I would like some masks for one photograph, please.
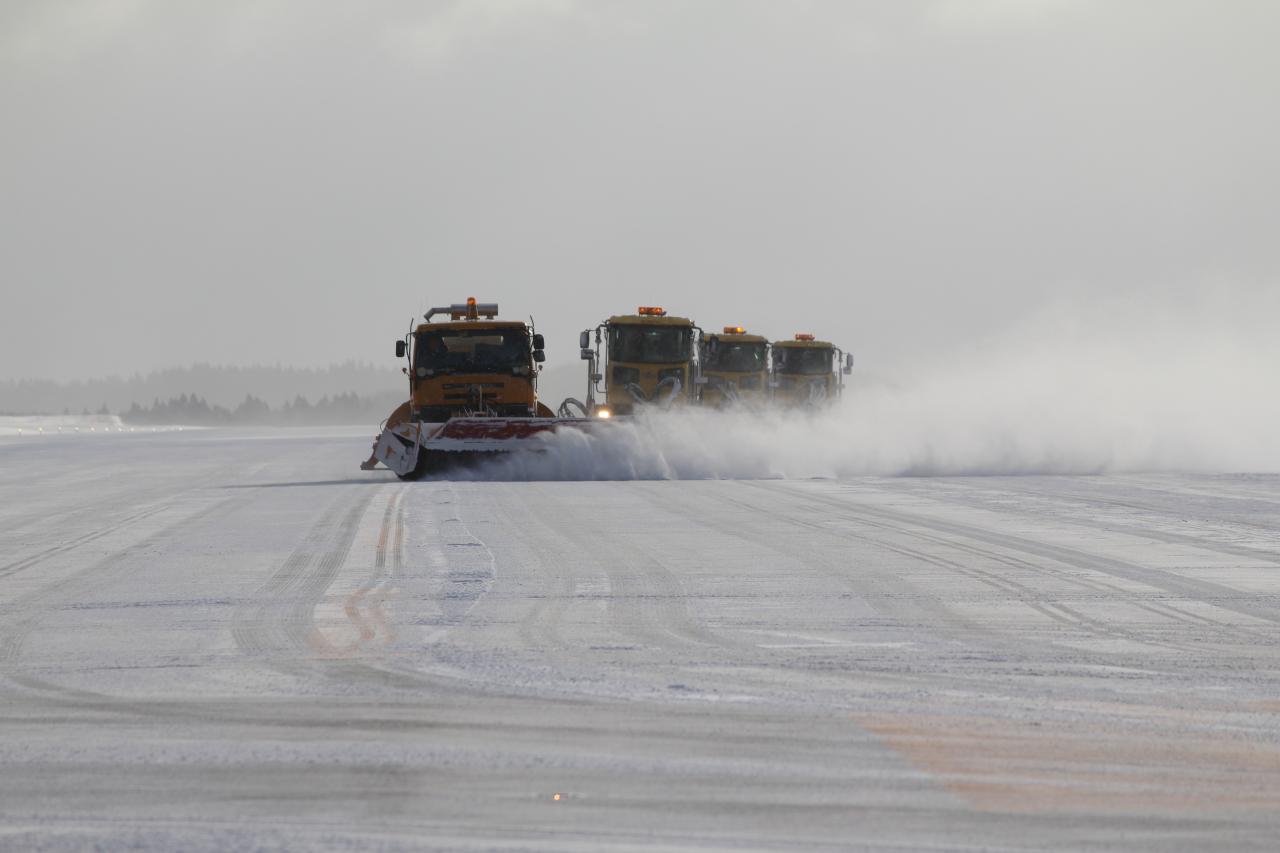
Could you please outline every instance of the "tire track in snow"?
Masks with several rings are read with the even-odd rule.
[[[990,638],[990,633],[976,623],[938,604],[909,582],[888,573],[856,574],[822,555],[808,563],[867,602],[882,605],[887,602],[895,602],[895,609],[891,617],[910,623],[928,624],[931,630],[942,632],[959,639],[970,640],[979,635]],[[778,537],[749,520],[737,525],[717,515],[700,514],[700,523],[729,538],[747,542],[764,553],[772,553],[783,559],[795,559],[795,552],[784,545]],[[650,491],[646,493],[652,503],[669,509],[674,505],[682,507],[693,517],[698,517],[704,498],[687,493],[663,494]],[[717,495],[716,500],[738,506],[753,516],[769,519],[778,518],[775,505],[764,506],[728,495]],[[911,611],[903,612],[899,602],[907,602]],[[826,527],[817,527],[824,535],[832,532]],[[811,526],[801,525],[807,529],[816,529]]]
[[[152,505],[118,519],[100,528],[25,556],[0,567],[0,579],[15,575],[60,555],[115,533],[166,510],[184,497],[208,488],[212,483],[225,479],[223,472],[211,471],[183,481],[175,491],[167,490],[170,484],[150,485],[140,488],[126,488],[123,495],[112,495],[109,501],[99,499],[86,502],[74,508],[30,513],[1,520],[8,530],[20,530],[38,523],[55,524],[64,520],[101,512],[102,506],[136,505],[148,502]],[[77,483],[69,488],[80,488],[83,484]],[[256,466],[247,473],[254,473],[260,466]],[[99,479],[115,479],[108,476]]]
[[[303,540],[233,618],[231,630],[241,651],[253,659],[267,658],[269,667],[310,681],[319,675],[354,686],[375,683],[421,691],[423,687],[438,688],[442,682],[347,660],[328,660],[309,654],[305,639],[310,634],[295,623],[303,607],[300,599],[327,588],[322,576],[331,568],[339,569],[352,545],[362,517],[378,491],[373,490],[349,506],[346,494],[335,498],[314,523]],[[25,688],[34,708],[47,710],[50,705],[84,712],[144,719],[162,719],[201,723],[212,722],[272,726],[303,724],[312,716],[310,704],[263,706],[259,700],[213,700],[199,697],[177,700],[142,700],[63,686],[19,672],[7,672],[6,661],[19,653],[22,639],[12,632],[0,635],[0,672],[10,676],[10,681]],[[404,514],[400,506],[393,535],[388,537],[396,549],[390,555],[392,567],[403,568]],[[212,519],[252,499],[252,494],[245,492],[201,514],[201,518]],[[112,583],[125,573],[106,573],[101,563],[81,573],[92,575],[93,586]],[[149,549],[162,540],[159,534],[142,544]],[[29,623],[22,637],[36,626]],[[67,594],[83,594],[87,587]],[[409,720],[396,725],[418,725]]]
[[[266,661],[267,665],[294,675],[305,675],[309,672],[310,644],[314,608],[350,552],[359,524],[376,493],[370,489],[350,505],[344,507],[345,494],[335,499],[316,522],[301,543],[279,568],[254,594],[252,604],[234,619],[232,632],[237,644],[246,655]]]
[[[1090,519],[1062,512],[1070,502],[1090,508],[1119,508],[1145,514],[1146,518],[1109,514],[1109,521],[1124,521],[1120,528],[1123,532],[1171,544],[1189,545],[1203,551],[1229,556],[1243,557],[1280,565],[1280,550],[1225,542],[1220,538],[1224,528],[1241,527],[1275,534],[1277,525],[1248,520],[1224,512],[1217,506],[1221,518],[1210,518],[1202,514],[1194,518],[1200,508],[1194,503],[1188,505],[1179,501],[1181,492],[1158,490],[1154,485],[1129,484],[1150,496],[1144,502],[1107,496],[1099,491],[1087,491],[1072,481],[1066,490],[1052,493],[1052,509],[1058,511],[1051,517],[1057,520],[1070,519],[1076,523],[1087,524]],[[1001,480],[996,487],[987,488],[966,486],[954,490],[933,489],[928,496],[930,500],[978,509],[992,510],[991,501],[1005,495],[1018,495],[1028,515],[1035,515],[1029,510],[1047,503],[1050,497],[1044,491],[1008,483]],[[1152,525],[1153,517],[1162,517],[1187,529],[1201,531],[1199,536]],[[1235,498],[1250,507],[1260,504],[1276,508],[1274,515],[1280,517],[1280,502],[1251,498]],[[903,490],[910,495],[918,493],[908,483]],[[1265,515],[1260,511],[1253,511],[1253,515]]]
[[[1066,628],[1078,630],[1096,637],[1121,640],[1182,652],[1194,652],[1195,647],[1144,636],[1114,623],[1103,622],[1059,601],[1046,600],[1051,594],[1001,574],[888,539],[856,532],[847,528],[831,528],[817,524],[802,516],[790,516],[791,523],[825,531],[834,536],[875,545],[918,561],[967,577],[1006,594],[1027,608]],[[1132,598],[1133,592],[1117,587],[1093,586],[1088,580],[1036,562],[1016,560],[999,551],[978,548],[911,529],[917,516],[904,515],[901,524],[892,525],[851,514],[842,517],[863,526],[933,544],[951,551],[963,551],[985,560],[1050,576],[1090,592],[1118,596],[1128,605],[1139,606]],[[810,506],[819,505],[842,509],[847,513],[857,510],[861,505],[810,499]],[[800,502],[812,497],[789,490]],[[1150,611],[1167,619],[1170,615]]]
[[[107,526],[56,545],[0,567],[0,578],[8,577],[35,566],[51,558],[121,530],[137,522],[150,517],[166,509],[167,505],[159,505],[127,516]]]
[[[475,534],[461,513],[462,500],[453,482],[432,481],[428,484],[405,485],[404,494],[420,493],[426,486],[435,490],[437,500],[429,504],[431,519],[423,527],[433,532],[426,544],[426,566],[417,567],[427,575],[414,580],[426,581],[433,590],[429,600],[440,612],[435,628],[419,638],[415,646],[392,657],[322,660],[329,676],[346,682],[432,695],[488,695],[511,692],[505,679],[494,678],[473,667],[468,651],[462,646],[452,647],[442,641],[452,632],[465,624],[495,583],[497,558],[487,543]],[[393,569],[388,582],[402,583],[407,580],[405,572],[416,570],[405,563],[404,544],[409,517],[405,502],[400,502],[394,531],[395,548],[390,552]],[[431,671],[413,665],[413,661],[433,661]]]
[[[454,626],[462,624],[470,615],[484,595],[492,589],[497,569],[496,557],[488,544],[475,534],[472,528],[462,516],[461,499],[454,483],[448,482],[447,489],[450,499],[447,504],[454,509],[448,518],[437,518],[436,528],[440,537],[440,545],[448,570],[444,577],[445,586],[440,597],[439,604],[445,618],[446,625]],[[460,549],[474,549],[483,556],[477,561],[448,559],[451,553],[462,556]],[[469,563],[465,569],[456,563]],[[479,568],[471,564],[479,562]]]
[[[387,585],[390,579],[387,569],[388,548],[390,543],[394,549],[393,561],[397,567],[403,565],[403,508],[401,504],[404,493],[403,487],[391,493],[386,503],[376,544],[372,573],[355,591],[344,597],[342,611],[356,635],[353,640],[340,644],[330,641],[315,623],[313,606],[310,633],[308,639],[309,646],[320,655],[330,658],[350,658],[359,652],[390,644],[394,639],[394,631],[383,606],[388,592]],[[393,541],[393,528],[396,532]]]
[[[996,631],[943,605],[937,597],[889,572],[876,570],[852,571],[844,564],[835,562],[823,552],[811,551],[807,563],[838,583],[904,630],[921,631],[948,641],[961,643],[968,648],[983,648],[1008,660],[1021,659],[1032,648],[1042,654],[1055,652],[1059,649],[1050,643]],[[955,688],[971,691],[982,685],[993,687],[998,683],[990,677],[942,670],[923,674],[911,669],[895,668],[891,674],[880,668],[859,667],[848,671],[837,669],[830,671],[830,675],[856,679],[860,685],[872,680],[895,686],[906,682],[934,686],[943,681]],[[835,536],[830,527],[814,523],[802,515],[781,512],[778,508],[779,497],[791,503],[795,498],[790,491],[776,492],[766,488],[768,503],[764,505],[723,494],[717,494],[717,501],[738,505],[753,515],[787,522],[795,530],[808,530],[823,536]],[[726,534],[750,543],[764,553],[774,553],[783,558],[794,558],[794,551],[789,551],[778,537],[762,526],[748,523],[736,525],[703,517],[702,522]],[[692,495],[654,497],[669,508],[674,502],[696,512],[701,500]],[[776,682],[765,680],[759,685],[767,689],[776,689]],[[864,539],[865,544],[878,545],[878,540]],[[831,644],[832,651],[842,648],[837,644]]]
[[[923,528],[952,537],[959,537],[1009,551],[1025,553],[1041,559],[1022,563],[1046,573],[1059,572],[1042,561],[1049,560],[1078,569],[1086,569],[1139,584],[1190,600],[1209,604],[1218,608],[1280,625],[1280,609],[1255,602],[1256,596],[1226,586],[1075,549],[998,532],[959,522],[946,521],[822,495],[802,493],[811,502],[859,514],[860,521],[886,529],[901,530],[904,525]],[[935,539],[949,547],[956,545],[953,539]],[[1189,626],[1204,627],[1200,622],[1188,621]],[[1252,630],[1229,624],[1233,630]],[[1081,580],[1078,576],[1067,575],[1070,579]]]
[[[742,644],[715,634],[693,618],[688,608],[688,592],[680,581],[642,541],[630,537],[625,541],[610,541],[607,551],[602,552],[598,531],[593,533],[565,525],[549,502],[532,501],[529,508],[548,526],[559,530],[585,554],[600,554],[599,563],[609,581],[608,611],[611,622],[620,634],[650,647],[665,648],[673,641],[682,646],[733,648]],[[650,522],[645,529],[662,530],[664,526]]]
[[[526,553],[522,568],[541,581],[539,588],[524,595],[530,604],[518,624],[517,633],[525,650],[538,650],[553,664],[559,660],[559,653],[568,648],[560,630],[569,605],[579,594],[579,586],[582,577],[577,564],[583,557],[576,547],[569,544],[561,529],[551,525],[541,516],[532,512],[529,504],[545,502],[545,493],[539,483],[522,484],[518,500],[507,502],[496,500],[492,504],[495,512],[501,515],[503,530],[518,531],[517,541]],[[597,575],[589,584],[607,593],[607,580]]]
[[[439,586],[432,600],[441,614],[440,624],[406,655],[388,656],[376,653],[389,646],[389,642],[362,644],[348,650],[334,650],[320,635],[314,624],[315,607],[335,576],[324,564],[313,575],[324,587],[306,596],[314,604],[306,611],[312,620],[305,644],[313,654],[305,669],[347,687],[361,685],[374,689],[394,689],[420,695],[491,693],[505,684],[473,670],[447,653],[440,640],[465,623],[494,584],[497,560],[487,543],[475,534],[460,512],[461,499],[453,482],[437,492],[443,498],[431,505],[432,520],[425,526],[433,532],[426,549],[428,567]],[[402,484],[384,514],[374,555],[372,576],[364,583],[373,593],[361,597],[362,603],[385,595],[387,585],[403,580],[406,567],[404,548],[408,518],[406,496],[422,489],[424,484]],[[410,662],[431,659],[446,671],[426,671]],[[481,565],[477,568],[475,558],[461,556],[475,550]],[[295,606],[295,615],[302,613],[301,600]],[[295,644],[301,635],[297,629],[293,637]],[[392,570],[385,571],[389,556]]]
[[[116,553],[96,561],[71,575],[17,599],[10,605],[15,615],[0,628],[0,673],[10,682],[56,703],[67,703],[94,708],[113,705],[117,700],[107,694],[59,685],[25,671],[22,660],[24,649],[29,637],[63,602],[78,601],[95,591],[117,583],[145,567],[131,558],[154,551],[192,527],[218,521],[248,504],[254,496],[244,493],[224,498],[174,522],[142,540],[132,543]]]
[[[1180,493],[1157,489],[1153,486],[1142,486],[1143,492],[1150,495],[1149,502],[1138,503],[1132,500],[1122,500],[1084,491],[1073,481],[1073,489],[1062,494],[1054,508],[1068,501],[1088,507],[1122,508],[1147,513],[1148,521],[1134,525],[1127,516],[1117,529],[1127,535],[1152,539],[1166,544],[1185,545],[1210,553],[1280,564],[1280,552],[1252,546],[1229,544],[1214,538],[1221,533],[1203,516],[1200,524],[1190,527],[1202,531],[1201,535],[1190,535],[1152,526],[1151,515],[1184,520],[1189,508],[1177,506],[1171,517],[1171,506],[1157,501],[1177,498]],[[1275,635],[1264,628],[1254,629],[1189,611],[1168,602],[1131,601],[1132,605],[1157,615],[1168,617],[1194,628],[1198,624],[1229,637],[1240,637],[1253,644],[1260,640],[1274,643]],[[986,498],[1002,494],[1014,494],[1037,507],[1045,502],[1045,493],[1001,483],[998,491],[976,492],[970,487],[958,492],[941,492],[932,499],[980,510],[992,510]],[[1238,525],[1275,532],[1276,524],[1267,525],[1233,518],[1221,520],[1224,525]],[[1120,587],[1095,579],[1090,582],[1100,589],[1127,595],[1132,593]],[[1067,519],[1077,524],[1087,524],[1089,519],[1061,513],[1052,516],[1055,520]],[[1260,502],[1279,507],[1277,502],[1237,497],[1232,498],[1252,505]]]

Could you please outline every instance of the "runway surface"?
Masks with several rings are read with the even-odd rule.
[[[644,849],[1271,850],[1280,844],[1280,475],[1222,475],[637,482],[417,482],[355,470],[368,448],[366,430],[17,437],[0,446],[0,849],[348,849],[575,850]]]

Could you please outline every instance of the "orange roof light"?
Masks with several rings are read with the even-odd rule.
[[[664,308],[653,306],[642,306],[638,308],[637,313],[642,316],[665,316],[666,312]]]
[[[723,329],[723,334],[728,335],[741,335],[746,333],[744,327],[738,326],[725,326]]]
[[[491,319],[497,316],[499,309],[497,303],[478,303],[475,297],[468,297],[465,303],[454,303],[448,306],[432,308],[424,317],[429,321],[434,315],[448,313],[452,321],[463,320],[476,320],[482,317]]]
[[[811,341],[815,340],[815,336],[810,333],[795,333],[795,341]]]

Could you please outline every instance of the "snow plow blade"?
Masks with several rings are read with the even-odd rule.
[[[402,479],[413,480],[430,473],[477,462],[490,454],[537,449],[538,438],[564,428],[584,429],[593,421],[585,418],[472,418],[462,417],[439,423],[405,422],[384,429],[375,443],[373,455],[360,468],[371,471],[379,461]]]

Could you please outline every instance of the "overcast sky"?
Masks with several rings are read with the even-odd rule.
[[[194,362],[320,364],[352,359],[392,363],[392,342],[425,307],[476,296],[516,318],[533,313],[548,338],[551,365],[574,360],[577,330],[640,304],[661,304],[710,328],[735,323],[778,338],[809,330],[855,350],[862,365],[885,366],[962,347],[1056,301],[1101,305],[1111,294],[1137,292],[1174,306],[1208,287],[1277,288],[1280,269],[1280,2],[1050,2],[1046,0],[706,1],[236,2],[6,0],[0,4],[0,378],[99,376]]]

